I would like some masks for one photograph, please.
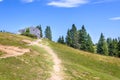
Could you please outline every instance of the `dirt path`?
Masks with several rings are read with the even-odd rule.
[[[44,48],[48,53],[52,56],[54,65],[53,66],[53,71],[51,73],[51,77],[48,79],[46,80],[62,80],[62,75],[61,71],[62,73],[61,66],[61,61],[50,47],[46,45],[40,44],[38,43],[42,40],[38,40],[36,41],[31,43],[31,45],[37,45]]]
[[[61,71],[62,73],[61,66],[61,61],[50,47],[46,45],[45,45],[38,43],[42,41],[40,39],[32,42],[24,40],[25,41],[29,44],[27,45],[36,45],[45,49],[52,57],[54,65],[53,66],[53,71],[51,73],[51,77],[48,79],[46,80],[62,80],[62,75]],[[8,46],[0,45],[0,51],[2,51],[6,53],[7,54],[2,55],[0,58],[2,58],[13,57],[22,55],[27,52],[31,52],[30,51],[29,49],[22,49],[18,47],[10,46]]]

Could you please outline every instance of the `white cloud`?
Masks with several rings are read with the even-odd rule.
[[[3,0],[0,0],[1,3]]]
[[[93,0],[93,4],[98,4],[103,3],[114,2],[119,0],[94,0],[96,1]]]
[[[61,7],[71,8],[72,7],[77,7],[83,4],[89,3],[88,2],[88,0],[63,0],[55,1],[55,0],[50,2],[46,5],[52,6]]]
[[[120,20],[120,17],[112,17],[114,18],[110,18],[109,20]]]
[[[29,3],[34,2],[34,0],[22,0],[22,2]]]

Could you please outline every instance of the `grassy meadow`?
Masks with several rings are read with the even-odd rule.
[[[26,40],[34,41],[32,40],[34,39],[24,36],[23,36],[16,34],[5,33],[3,32],[1,33],[0,31],[0,44],[3,45],[17,46],[22,47],[26,47],[26,43],[21,40],[27,39]]]
[[[64,77],[64,80],[120,80],[120,59],[118,58],[107,56],[100,55],[82,51],[68,47],[68,46],[49,41],[45,39],[44,39],[39,43],[46,44],[51,47],[61,60],[62,62],[63,72],[65,73],[63,77]],[[53,61],[52,63],[51,55],[50,55],[41,47],[33,45],[34,46],[28,46],[27,43],[26,43],[21,40],[25,39],[28,40],[33,41],[33,39],[23,36],[7,33],[0,33],[0,45],[18,46],[19,47],[25,48],[29,48],[30,50],[31,51],[21,56],[5,58],[6,59],[0,59],[0,80],[45,80],[50,77],[50,72],[52,69]],[[4,52],[0,51],[0,55],[5,54]]]
[[[53,63],[51,62],[51,58],[49,54],[42,48],[37,46],[27,46],[27,44],[21,41],[24,39],[33,41],[31,40],[33,40],[33,39],[23,36],[13,34],[5,33],[0,33],[0,44],[2,45],[17,46],[23,48],[29,48],[30,50],[30,52],[25,54],[21,56],[5,58],[4,59],[0,59],[0,80],[46,80],[49,76],[50,78],[50,72],[49,72],[52,68]],[[4,52],[0,51],[0,55],[5,54]]]
[[[96,54],[86,52],[74,49],[61,44],[50,42],[49,41],[51,48],[52,46],[52,49],[56,52],[58,56],[62,61],[62,65],[64,69],[62,70],[67,74],[63,77],[65,77],[65,80],[120,80],[120,59],[118,58],[111,57],[107,56],[104,56]]]

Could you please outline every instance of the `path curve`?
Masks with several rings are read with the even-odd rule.
[[[29,42],[29,45],[36,45],[45,49],[45,51],[47,51],[52,57],[54,65],[53,66],[53,71],[51,73],[51,77],[48,79],[46,80],[63,80],[62,77],[61,62],[61,61],[57,56],[55,53],[49,46],[38,43],[41,42],[41,39],[38,39],[38,40],[31,42],[29,40],[28,44]],[[17,47],[11,46],[4,46],[0,45],[0,50],[1,50],[7,53],[8,54],[6,54],[1,57],[0,58],[2,58],[13,57],[22,55],[27,52],[31,52],[30,51],[29,49],[21,49]]]
[[[62,77],[61,63],[61,61],[57,56],[55,52],[48,46],[46,45],[40,44],[38,43],[42,40],[38,39],[40,40],[37,40],[30,45],[36,45],[44,48],[52,57],[54,65],[53,66],[53,71],[51,73],[51,77],[48,79],[46,80],[63,80]]]

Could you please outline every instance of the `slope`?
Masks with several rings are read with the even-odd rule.
[[[33,39],[26,37],[18,35],[7,33],[0,33],[0,45],[8,46],[12,46],[17,47],[21,49],[28,49],[31,51],[19,56],[3,58],[0,58],[0,80],[47,80],[48,79],[52,80],[56,73],[52,67],[53,66],[57,65],[58,69],[58,75],[61,71],[59,72],[61,66],[64,73],[61,77],[65,80],[120,80],[120,59],[112,57],[99,55],[86,52],[77,50],[57,43],[51,42],[47,40],[44,39],[40,42],[39,41],[33,45],[34,44],[28,46],[28,43],[34,41]],[[59,64],[56,63],[53,58],[56,58],[61,60]],[[7,53],[6,52],[0,50],[0,56],[1,56]],[[41,44],[39,46],[38,43],[39,43]],[[51,73],[50,75],[50,71],[52,71]],[[52,56],[56,55],[55,56],[55,57]]]
[[[62,78],[63,74],[61,64],[61,60],[57,57],[56,53],[49,47],[47,43],[45,43],[43,44],[44,39],[42,40],[43,39],[39,39],[35,41],[30,44],[31,45],[36,45],[45,49],[45,51],[47,51],[51,56],[53,64],[54,64],[52,68],[54,68],[50,71],[51,75],[47,80],[63,80],[63,76]]]
[[[5,48],[1,48],[0,51],[0,56],[7,55],[9,54],[7,53],[13,53],[16,55],[3,58],[0,58],[0,80],[45,80],[50,77],[50,75],[49,71],[52,70],[52,65],[53,65],[51,57],[48,53],[48,52],[45,51],[44,48],[37,46],[39,45],[34,45],[28,46],[28,42],[30,42],[34,40],[35,39],[33,39],[23,36],[7,33],[0,33],[0,45]],[[15,52],[17,52],[21,53],[22,52],[20,51],[25,49],[29,49],[29,51],[24,54],[18,56]],[[6,51],[7,50],[9,51]],[[12,51],[14,52],[11,52]]]
[[[54,51],[62,61],[62,63],[63,69],[66,75],[64,75],[65,80],[120,80],[120,59],[112,57],[99,55],[97,54],[90,53],[78,50],[68,47],[67,46],[52,42],[48,42],[50,43],[50,45]]]

